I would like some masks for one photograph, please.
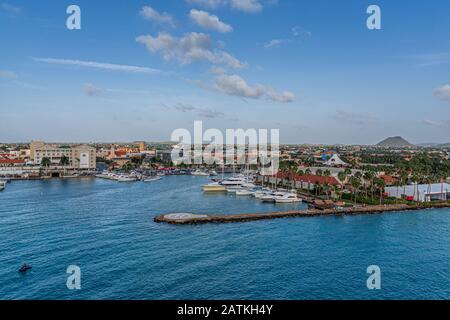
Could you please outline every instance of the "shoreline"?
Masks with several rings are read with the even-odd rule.
[[[439,209],[450,208],[450,202],[438,203],[428,206],[402,204],[396,205],[374,205],[343,209],[344,210],[328,209],[321,210],[317,209],[298,210],[279,212],[236,214],[210,215],[206,214],[165,214],[154,217],[154,221],[158,223],[165,223],[177,225],[187,225],[213,223],[231,223],[246,222],[262,220],[268,220],[284,218],[301,217],[336,216],[371,214],[379,214],[393,212],[403,212],[430,209]]]

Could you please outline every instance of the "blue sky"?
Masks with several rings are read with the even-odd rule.
[[[0,1],[0,141],[28,141],[35,138],[53,141],[100,141],[169,140],[171,132],[178,128],[192,129],[194,120],[203,120],[205,128],[280,128],[281,143],[328,143],[371,144],[391,135],[400,135],[413,142],[450,142],[450,136],[450,2],[445,0],[423,1],[244,0],[86,1]],[[382,30],[367,30],[367,8],[371,4],[379,4],[382,14]],[[66,9],[71,3],[81,7],[81,30],[68,30]]]

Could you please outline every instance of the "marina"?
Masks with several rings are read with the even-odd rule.
[[[181,299],[187,295],[193,299],[209,298],[282,299],[352,298],[357,294],[361,299],[374,296],[355,275],[366,274],[364,267],[375,261],[382,264],[384,272],[395,275],[376,296],[395,299],[410,297],[428,299],[449,297],[445,290],[450,284],[442,271],[448,267],[450,235],[450,208],[403,211],[394,211],[388,214],[327,214],[295,218],[297,214],[311,210],[305,202],[283,204],[265,203],[252,197],[223,193],[203,193],[201,187],[210,181],[210,177],[178,176],[164,176],[160,182],[154,183],[135,182],[122,184],[112,180],[92,178],[11,181],[0,195],[0,235],[0,249],[2,256],[0,263],[0,282],[3,289],[1,298],[10,299],[153,299]],[[255,213],[255,218],[245,215],[239,219],[255,219],[244,223],[198,223],[181,225],[154,222],[155,217],[177,213],[196,213],[199,219],[215,216],[219,219],[230,214]],[[57,289],[65,285],[65,268],[70,264],[80,265],[83,273],[83,290],[75,292]],[[279,216],[293,215],[293,218],[259,220],[260,215],[283,211]],[[18,274],[18,268],[25,262],[33,267],[24,275]],[[417,261],[417,251],[427,252],[427,260]],[[406,281],[401,270],[411,270],[411,280]],[[324,287],[317,286],[315,278],[330,284]],[[422,279],[419,275],[431,273],[439,276]],[[330,275],[339,281],[328,281]],[[184,217],[176,214],[175,219]]]

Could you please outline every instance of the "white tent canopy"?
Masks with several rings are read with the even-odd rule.
[[[341,165],[343,166],[348,164],[341,160],[337,154],[333,154],[331,158],[324,163],[324,165],[329,166],[336,166]]]

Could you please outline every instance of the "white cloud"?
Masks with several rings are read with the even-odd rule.
[[[216,66],[212,66],[210,69],[210,72],[216,75],[225,74],[226,72],[226,70],[220,67]]]
[[[33,58],[35,61],[48,63],[52,64],[71,65],[99,69],[115,71],[119,71],[133,73],[154,74],[161,73],[161,70],[144,67],[136,66],[115,64],[99,62],[87,61],[75,60],[65,59],[43,58]]]
[[[21,13],[22,12],[22,8],[14,6],[10,4],[6,3],[2,3],[1,6],[2,9],[8,12],[16,15]]]
[[[263,6],[258,0],[230,0],[230,4],[232,8],[241,11],[252,13],[259,12],[262,10]]]
[[[442,100],[446,101],[450,100],[450,85],[448,84],[446,84],[441,87],[435,89],[433,93],[434,96]]]
[[[18,76],[15,73],[10,71],[0,70],[0,77],[9,78],[15,78]]]
[[[296,26],[291,29],[292,33],[293,36],[296,37],[307,38],[311,37],[312,33],[311,32],[306,30],[302,27],[298,26]]]
[[[263,99],[270,100],[278,102],[291,102],[296,98],[292,92],[286,91],[281,93],[277,93],[273,88],[269,86],[265,86],[258,84],[254,86],[250,86],[244,79],[237,75],[228,75],[225,74],[217,76],[215,85],[217,90],[226,94],[246,98],[259,99]]]
[[[185,113],[190,112],[194,112],[198,114],[200,116],[206,118],[214,119],[215,118],[221,118],[225,116],[226,115],[222,112],[216,110],[205,108],[196,107],[191,105],[180,103],[179,103],[175,105],[171,107],[172,106],[162,105],[166,108],[169,109],[173,108],[174,110],[179,111]]]
[[[227,2],[227,0],[187,0],[188,3],[197,5],[211,9],[216,9],[221,6],[225,5]]]
[[[95,96],[101,93],[103,90],[100,88],[91,83],[84,83],[82,86],[82,90],[86,95],[91,96]]]
[[[277,0],[186,0],[188,3],[201,6],[201,7],[205,7],[209,9],[216,9],[224,6],[228,6],[235,10],[250,13],[255,13],[259,12],[263,9],[264,5],[272,5],[277,3]]]
[[[306,40],[311,37],[312,33],[299,26],[296,26],[291,29],[291,35],[281,39],[279,37],[278,39],[274,39],[264,44],[264,48],[275,48],[280,46],[283,44],[290,43],[299,40],[299,41]]]
[[[160,13],[156,10],[149,6],[145,6],[140,10],[140,15],[149,20],[156,23],[162,24],[166,24],[172,27],[176,27],[173,19],[169,14],[165,13]]]
[[[220,50],[213,50],[209,36],[203,33],[198,33],[194,32],[188,33],[181,37],[175,37],[165,32],[161,32],[155,37],[148,35],[143,35],[136,38],[137,42],[144,44],[151,53],[159,53],[165,61],[176,60],[183,64],[188,64],[197,61],[207,61],[214,64],[223,64],[233,68],[241,68],[247,65],[228,53]]]
[[[278,47],[282,44],[288,42],[288,40],[282,39],[274,39],[264,44],[264,48],[274,48]]]
[[[209,29],[215,30],[219,32],[224,33],[230,32],[234,29],[229,25],[224,23],[215,15],[213,15],[205,11],[198,10],[194,9],[191,9],[189,15],[192,20],[198,25],[204,28]]]

